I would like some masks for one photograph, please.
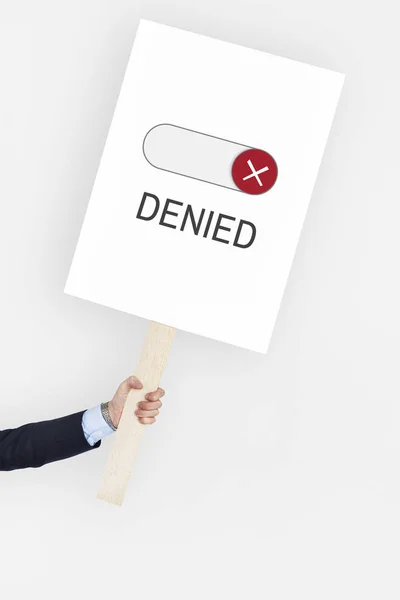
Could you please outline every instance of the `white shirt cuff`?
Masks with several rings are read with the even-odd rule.
[[[91,446],[93,446],[100,440],[115,431],[107,424],[102,415],[100,405],[96,406],[96,407],[86,410],[82,418],[82,428],[86,439]]]

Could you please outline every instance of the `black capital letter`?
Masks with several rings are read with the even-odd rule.
[[[224,218],[234,221],[237,220],[233,217],[221,213],[218,217],[212,238],[213,240],[224,243],[229,244],[229,241],[221,238],[216,237],[219,231],[220,230],[231,231],[231,229],[227,227],[221,225],[221,220]]]
[[[136,217],[143,220],[148,221],[152,220],[158,212],[160,204],[158,197],[150,193],[144,192]],[[148,197],[152,197],[155,202],[155,207],[152,214],[149,216],[143,216],[142,213],[146,200]]]
[[[251,246],[253,243],[255,239],[256,235],[256,228],[254,224],[250,222],[244,220],[240,220],[238,229],[235,238],[233,245],[237,247],[243,248],[247,248]],[[239,242],[239,238],[244,224],[248,225],[252,228],[252,232],[250,240],[245,244],[240,244]]]
[[[191,217],[190,218],[194,234],[198,235],[202,222],[205,213],[205,209],[203,207],[201,210],[200,216],[198,222],[199,223],[196,223],[194,215],[192,208],[190,204],[189,203],[185,212],[184,216],[180,230],[183,231],[185,227],[188,217],[189,216]]]
[[[168,207],[170,203],[182,206],[184,204],[181,202],[169,199],[167,199],[161,216],[159,224],[168,227],[176,229],[176,225],[170,224],[171,223],[166,223],[165,220],[166,215],[177,216],[179,214],[171,211],[168,211]]]

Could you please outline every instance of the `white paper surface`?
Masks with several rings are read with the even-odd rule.
[[[165,26],[141,20],[65,290],[69,294],[182,329],[264,353],[268,346],[344,78],[341,74]],[[278,180],[268,192],[254,195],[153,166],[144,156],[143,143],[149,131],[163,123],[236,144],[240,152],[245,148],[257,148],[271,154],[278,167]],[[205,170],[206,157],[193,153],[193,172],[209,172],[214,160]],[[254,229],[256,233],[253,244],[245,248],[233,245],[241,221],[254,225],[243,225],[239,242],[245,244]],[[189,204],[195,219],[204,218],[196,236],[188,213],[183,232],[181,226]],[[151,221],[137,218],[144,192],[152,195],[145,200],[142,216],[150,216],[159,199],[159,210]],[[160,223],[166,199],[174,200],[166,208],[177,215],[166,214]],[[221,178],[226,181],[228,165],[222,164]],[[204,231],[212,210],[213,216],[206,238]],[[232,230],[214,229],[221,213],[220,224]],[[191,156],[191,141],[186,152],[173,154]]]

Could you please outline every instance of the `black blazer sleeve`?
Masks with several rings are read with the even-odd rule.
[[[45,464],[64,459],[80,454],[100,446],[100,441],[93,447],[88,443],[84,435],[81,422],[84,411],[60,418],[36,423],[31,423],[17,428],[0,431],[0,471],[8,471],[30,467],[39,467]]]

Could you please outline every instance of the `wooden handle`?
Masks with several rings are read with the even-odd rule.
[[[121,506],[123,501],[145,426],[140,423],[134,413],[138,402],[142,400],[147,393],[157,389],[162,375],[174,334],[174,328],[159,324],[154,322],[150,322],[148,333],[143,346],[138,366],[135,373],[144,386],[140,391],[132,389],[129,393],[119,424],[114,444],[105,467],[103,477],[97,497],[108,502]]]

